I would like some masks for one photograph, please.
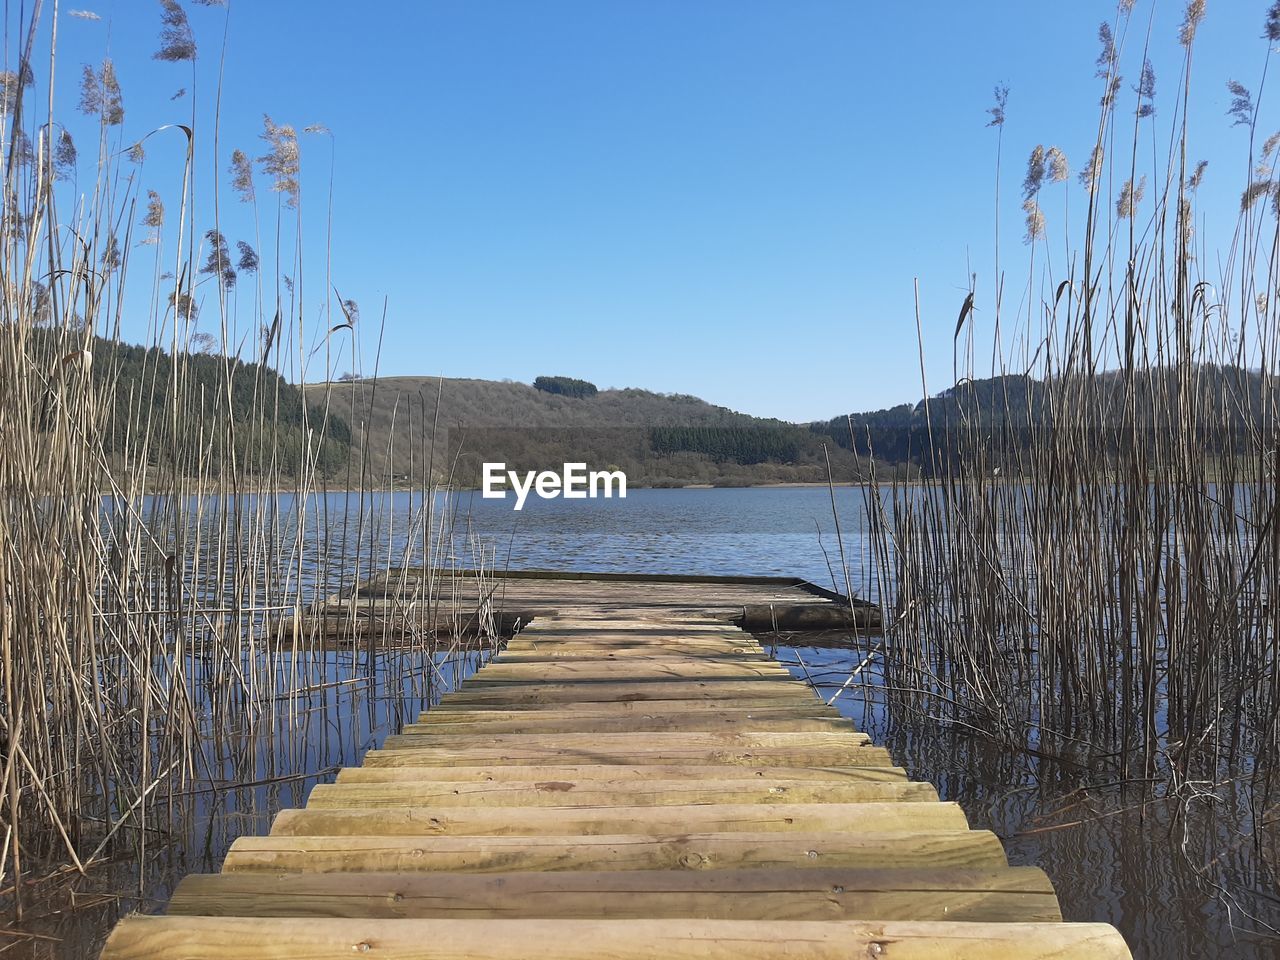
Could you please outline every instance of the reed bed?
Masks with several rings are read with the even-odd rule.
[[[866,484],[869,566],[889,626],[880,659],[884,696],[901,717],[926,717],[973,731],[1085,784],[1177,800],[1186,814],[1176,838],[1214,891],[1244,885],[1275,925],[1265,851],[1273,849],[1277,822],[1274,774],[1280,754],[1280,524],[1277,347],[1280,342],[1280,196],[1272,169],[1280,138],[1259,127],[1261,99],[1233,80],[1230,118],[1248,133],[1241,206],[1230,241],[1211,246],[1197,194],[1207,171],[1197,160],[1187,104],[1204,89],[1193,68],[1197,31],[1207,13],[1203,0],[1187,3],[1179,35],[1181,68],[1172,100],[1158,100],[1147,44],[1160,41],[1131,0],[1102,25],[1097,70],[1101,104],[1095,141],[1083,145],[1084,169],[1069,178],[1065,151],[1038,146],[1030,154],[1024,186],[1027,308],[1009,311],[999,270],[994,293],[971,289],[956,323],[954,383],[918,409],[920,481]],[[1250,879],[1221,875],[1222,829],[1188,826],[1219,807],[1230,822],[1230,844],[1256,851]],[[1265,45],[1280,41],[1280,3],[1258,11]],[[990,122],[1002,137],[1009,92],[999,89]],[[995,320],[993,342],[975,342],[976,312]]]
[[[307,253],[302,238],[326,235],[332,224],[304,216],[301,138],[333,136],[319,124],[302,132],[266,117],[256,151],[230,150],[219,141],[220,108],[207,107],[193,21],[197,13],[223,36],[217,0],[203,0],[190,12],[173,0],[159,4],[159,43],[151,83],[184,84],[171,124],[139,131],[126,119],[126,96],[111,60],[71,67],[58,60],[58,31],[94,28],[97,15],[38,1],[6,13],[5,69],[0,75],[0,142],[4,213],[0,228],[0,789],[0,895],[20,921],[48,878],[83,875],[104,864],[132,863],[139,885],[195,797],[315,775],[331,753],[360,749],[373,722],[360,712],[381,700],[411,710],[410,692],[427,703],[450,685],[483,639],[437,628],[465,615],[430,577],[359,639],[315,612],[355,579],[412,564],[486,570],[489,559],[457,524],[442,484],[444,451],[418,462],[400,497],[381,495],[393,478],[375,475],[348,426],[364,415],[356,401],[339,411],[324,388],[300,396],[290,383],[335,380],[339,363],[359,365],[359,307],[339,296],[327,249]],[[252,239],[232,246],[221,231],[231,221]],[[59,111],[65,88],[79,91],[79,111]],[[427,437],[430,423],[408,428]]]

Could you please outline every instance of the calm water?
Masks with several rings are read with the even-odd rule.
[[[829,490],[823,488],[680,489],[631,490],[625,500],[541,500],[531,496],[520,513],[511,509],[515,500],[484,500],[478,493],[457,495],[454,506],[460,517],[469,517],[474,530],[495,544],[498,565],[518,569],[586,570],[704,574],[799,576],[823,586],[844,586]],[[862,489],[845,487],[835,491],[853,589],[862,595],[874,591],[874,583],[865,575],[864,504]],[[396,495],[407,507],[409,495]]]
[[[299,505],[293,496],[251,497],[224,504],[213,496],[193,498],[180,504],[163,497],[145,497],[134,505],[103,498],[104,523],[121,525],[123,516],[144,518],[151,531],[170,529],[177,508],[189,519],[195,514],[203,531],[200,577],[208,595],[229,581],[211,560],[229,515],[241,529],[267,530],[286,547],[276,559],[279,579],[300,578],[303,601],[330,594],[387,565],[423,564],[429,543],[436,563],[465,567],[707,574],[797,576],[845,592],[829,490],[825,488],[643,489],[631,491],[625,499],[544,500],[531,495],[520,512],[513,509],[514,499],[484,499],[478,491],[437,496],[429,510],[422,495],[410,492],[315,494]],[[860,488],[835,489],[852,589],[859,595],[875,596],[875,584],[862,573],[871,566],[866,557],[864,502]]]
[[[991,830],[1002,839],[1011,864],[1040,866],[1055,884],[1065,920],[1113,923],[1124,933],[1135,958],[1193,960],[1212,957],[1263,960],[1280,956],[1280,911],[1276,828],[1255,830],[1249,825],[1251,809],[1260,812],[1263,805],[1248,785],[1207,791],[1208,784],[1192,785],[1190,794],[1203,790],[1202,799],[1185,804],[1118,793],[1109,775],[1065,767],[1006,749],[969,731],[918,718],[888,717],[877,694],[880,678],[875,668],[863,672],[867,682],[840,690],[864,651],[777,647],[775,653],[797,677],[807,680],[878,744],[886,746],[913,779],[934,782],[942,799],[960,802],[973,828]]]

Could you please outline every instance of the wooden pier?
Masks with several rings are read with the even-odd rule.
[[[237,839],[218,875],[190,875],[177,887],[165,916],[131,916],[116,926],[103,960],[258,958],[321,960],[357,955],[444,960],[620,960],[691,958],[822,960],[961,958],[1127,958],[1129,949],[1110,925],[1063,923],[1052,884],[1036,867],[1010,867],[995,835],[970,829],[962,810],[917,781],[730,622],[737,607],[831,602],[794,582],[520,578],[512,589],[546,599],[535,620],[459,689],[329,784],[315,786],[305,809],[282,811],[268,836]]]

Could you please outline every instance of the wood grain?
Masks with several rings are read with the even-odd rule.
[[[629,918],[670,917],[757,920],[891,919],[1050,922],[1062,919],[1051,883],[1040,869],[1023,867],[991,870],[941,869],[867,870],[833,869],[571,872],[480,874],[442,873],[229,874],[188,876],[175,890],[168,909],[170,915],[273,917],[297,916],[383,918]]]
[[[193,960],[210,957],[253,958],[268,956],[276,960],[338,960],[365,953],[404,960],[678,960],[828,960],[886,956],[898,960],[1057,960],[1073,957],[1118,960],[1130,955],[1115,929],[1103,924],[808,921],[658,920],[494,920],[490,919],[394,920],[183,917],[131,917],[119,925],[106,946],[103,960]],[[216,955],[198,944],[218,944]]]

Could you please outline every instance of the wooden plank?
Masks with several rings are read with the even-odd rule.
[[[179,884],[170,901],[168,915],[274,917],[429,918],[684,918],[774,920],[943,920],[980,922],[1055,921],[1062,919],[1053,887],[1041,869],[1022,867],[987,870],[866,870],[832,869],[509,873],[496,875],[351,873],[190,875]]]
[[[583,764],[459,766],[423,765],[418,763],[412,750],[384,755],[384,763],[340,770],[336,779],[340,782],[363,783],[456,781],[506,783],[611,781],[626,782],[655,780],[700,782],[750,778],[795,781],[900,782],[908,780],[905,769],[887,764],[880,766],[825,766],[803,767],[742,765],[727,770],[723,765],[667,765]]]
[[[616,780],[542,781],[507,783],[448,781],[424,782],[359,783],[344,780],[336,784],[319,784],[312,788],[307,803],[308,810],[322,807],[369,808],[392,806],[440,807],[539,806],[601,807],[612,803],[624,806],[663,806],[697,804],[737,804],[907,802],[937,802],[938,795],[932,784],[906,781],[814,781],[749,779],[713,781]]]
[[[576,666],[599,668],[606,666],[635,669],[647,664],[674,666],[678,664],[700,664],[709,667],[727,665],[768,668],[775,675],[785,678],[793,676],[784,665],[762,650],[737,652],[727,651],[680,652],[657,650],[641,646],[583,650],[569,650],[558,648],[526,653],[502,652],[489,661],[490,666],[524,670]]]
[[[595,628],[585,635],[559,636],[552,634],[536,635],[532,629],[516,636],[504,644],[502,649],[527,652],[535,648],[556,648],[581,650],[600,650],[623,647],[646,648],[655,655],[662,655],[681,647],[697,650],[748,650],[759,654],[765,648],[748,633],[723,631],[716,633],[688,633],[680,630],[655,634],[651,627],[639,627],[634,629],[610,631]]]
[[[706,683],[724,687],[734,683],[741,688],[728,695],[749,694],[751,685],[776,687],[793,695],[814,696],[811,689],[789,675],[780,675],[773,671],[766,672],[753,670],[711,671],[682,670],[674,667],[652,670],[637,668],[631,671],[616,669],[614,664],[605,664],[608,669],[594,673],[562,671],[539,674],[527,672],[520,676],[503,675],[496,671],[489,677],[487,668],[478,672],[467,681],[462,692],[495,691],[512,691],[543,687],[553,689],[564,686],[583,688],[594,686],[629,686],[635,688],[649,685]],[[784,694],[765,694],[770,697]]]
[[[578,650],[555,647],[545,647],[537,651],[519,652],[502,652],[489,661],[489,665],[523,669],[563,667],[570,665],[580,665],[595,668],[611,665],[636,669],[649,662],[657,660],[670,667],[677,663],[713,665],[740,665],[770,668],[773,674],[783,679],[794,678],[786,666],[763,650],[737,652],[732,650],[716,651],[661,651],[642,646],[624,647],[606,647]]]
[[[395,740],[405,746],[431,747],[439,744],[454,749],[473,747],[489,749],[522,749],[532,747],[544,747],[574,752],[593,749],[609,753],[648,751],[659,753],[672,749],[694,749],[755,748],[801,750],[844,749],[868,745],[869,736],[851,729],[836,731],[783,732],[773,731],[686,732],[525,733],[509,732],[486,734],[449,734],[432,725],[406,724]]]
[[[584,664],[578,661],[560,664],[560,669],[543,669],[537,664],[492,665],[483,667],[467,681],[464,690],[513,689],[543,685],[552,687],[561,685],[626,684],[637,686],[646,684],[710,682],[744,684],[769,684],[792,687],[792,692],[813,695],[810,689],[778,665],[744,667],[737,664],[715,664],[705,663],[700,667],[671,664],[659,665],[641,657],[625,661],[598,661],[593,664]]]
[[[718,614],[698,615],[689,611],[669,612],[633,607],[629,609],[614,607],[598,616],[566,612],[532,621],[512,639],[553,636],[584,638],[635,633],[648,637],[664,639],[742,636],[750,640],[750,634],[744,633],[729,619]]]
[[[738,639],[743,642],[756,642],[752,633],[743,631],[724,614],[684,619],[680,614],[671,615],[667,612],[639,606],[626,607],[610,605],[609,609],[600,611],[599,617],[587,617],[567,611],[531,620],[510,638],[513,642],[552,640],[567,642],[590,642],[631,637],[635,639],[673,642]]]
[[[539,713],[502,719],[481,718],[478,714],[472,722],[443,722],[431,719],[427,713],[413,727],[413,732],[428,733],[434,736],[489,735],[501,733],[531,733],[546,734],[595,732],[599,733],[646,732],[730,733],[750,731],[765,732],[835,732],[854,731],[852,721],[837,717],[782,717],[762,719],[748,714],[721,715],[712,713],[667,715],[657,714],[625,716],[572,716],[548,717]]]
[[[107,943],[102,960],[208,960],[270,957],[274,960],[337,960],[368,952],[397,960],[681,960],[836,960],[889,955],[898,960],[1065,960],[1088,957],[1092,960],[1122,960],[1131,956],[1118,932],[1103,924],[1020,923],[1016,924],[834,921],[636,920],[497,920],[455,919],[427,920],[280,919],[133,916],[120,923]]]
[[[269,956],[276,960],[333,960],[371,951],[396,960],[643,960],[661,957],[682,960],[833,960],[890,955],[897,960],[1038,960],[1124,960],[1131,956],[1118,932],[1105,924],[1017,923],[1002,924],[905,921],[784,921],[677,919],[383,919],[168,917],[131,916],[116,927],[105,948],[102,960],[238,959]]]
[[[722,629],[697,631],[681,628],[655,632],[650,621],[647,626],[639,625],[631,629],[610,629],[596,626],[578,634],[548,630],[539,632],[536,627],[529,628],[508,640],[503,648],[518,651],[537,648],[556,647],[586,649],[626,646],[644,646],[651,649],[673,650],[683,647],[694,649],[713,648],[738,648],[754,650],[764,650],[763,645],[750,634],[736,629]]]
[[[525,633],[514,637],[501,647],[505,653],[519,655],[535,655],[556,652],[570,654],[592,653],[601,655],[643,650],[647,653],[675,655],[682,654],[726,653],[767,654],[767,649],[749,634],[728,634],[720,636],[675,634],[661,637],[647,636],[638,632],[611,635],[597,634],[585,637],[532,636]]]
[[[562,617],[546,617],[536,622],[531,622],[507,641],[512,644],[550,642],[590,644],[626,641],[652,643],[655,647],[683,643],[738,643],[744,645],[758,644],[758,640],[749,632],[745,632],[727,619],[695,623],[667,617],[625,617],[619,614],[603,620],[569,619]]]
[[[589,618],[578,616],[547,616],[526,625],[522,631],[511,638],[511,642],[553,639],[590,642],[600,640],[633,637],[661,642],[689,642],[708,639],[731,640],[747,643],[756,642],[752,634],[743,631],[727,618],[671,617],[656,615],[651,611],[644,611],[644,616],[635,616],[630,612],[616,609],[603,617]]]
[[[669,747],[660,752],[653,750],[611,752],[587,747],[575,751],[552,745],[485,749],[476,747],[450,748],[443,746],[423,746],[423,737],[387,737],[383,749],[366,753],[365,766],[376,766],[396,762],[386,758],[399,754],[410,754],[414,765],[484,765],[577,764],[670,765],[689,763],[701,766],[720,764],[728,766],[892,766],[888,750],[869,746],[852,746],[845,748],[784,748],[755,747],[697,748]]]
[[[663,658],[652,657],[606,660],[578,660],[528,664],[493,662],[480,669],[467,684],[520,683],[551,684],[570,682],[603,682],[684,681],[706,678],[745,682],[755,680],[785,681],[796,682],[785,668],[773,661],[755,662],[738,659]]]
[[[502,583],[503,595],[520,591],[527,585],[544,586],[551,584],[569,585],[575,592],[594,590],[626,596],[653,591],[665,596],[681,590],[681,586],[716,587],[715,591],[698,589],[698,595],[729,595],[750,588],[752,597],[762,590],[819,603],[827,602],[838,595],[801,578],[776,575],[727,575],[545,570],[512,570],[496,575],[492,572],[471,569],[439,570],[420,565],[405,564],[373,577],[365,585],[391,584],[436,578],[462,585],[494,581],[495,575]]]
[[[667,659],[682,658],[714,660],[732,658],[745,662],[776,662],[763,648],[736,643],[701,646],[665,644],[655,649],[655,645],[643,643],[604,645],[585,647],[543,644],[505,648],[494,661],[503,664],[537,664],[570,661],[613,661],[660,656]]]
[[[271,827],[272,836],[525,836],[574,835],[579,836],[666,835],[685,833],[741,833],[853,831],[890,832],[968,829],[963,810],[955,803],[868,802],[864,803],[696,804],[664,806],[542,807],[432,807],[340,808],[318,807],[282,810]]]
[[[743,707],[725,704],[714,705],[702,700],[650,700],[639,703],[606,703],[546,704],[518,709],[504,709],[500,707],[459,707],[455,709],[424,709],[417,717],[418,723],[463,723],[493,719],[529,719],[539,717],[551,719],[581,718],[674,717],[695,714],[710,714],[717,717],[752,717],[766,719],[825,717],[829,719],[845,719],[836,708],[814,701],[813,705],[765,704],[761,707]]]
[[[738,698],[731,701],[720,699],[693,699],[671,700],[654,699],[573,703],[547,703],[529,702],[518,704],[500,702],[467,703],[452,693],[446,695],[427,712],[442,722],[448,722],[448,714],[495,714],[526,715],[537,713],[588,716],[616,715],[631,716],[638,714],[748,713],[753,715],[765,711],[774,716],[840,716],[838,711],[815,697],[797,702],[785,702],[775,699]],[[426,722],[425,713],[421,722]]]
[[[555,703],[637,701],[681,699],[735,701],[744,697],[756,702],[777,701],[795,704],[812,704],[818,698],[805,686],[798,682],[777,683],[760,680],[704,680],[682,681],[663,680],[630,682],[592,682],[549,684],[500,684],[486,685],[470,679],[459,692],[449,694],[449,703],[474,705],[482,704]]]
[[[625,835],[611,836],[342,836],[244,836],[234,841],[223,863],[223,872],[281,871],[319,873],[332,872],[390,872],[455,871],[481,873],[522,871],[755,869],[829,867],[870,868],[993,868],[1007,866],[1002,845],[990,831],[944,831],[829,833],[697,834],[690,831],[668,836]]]

